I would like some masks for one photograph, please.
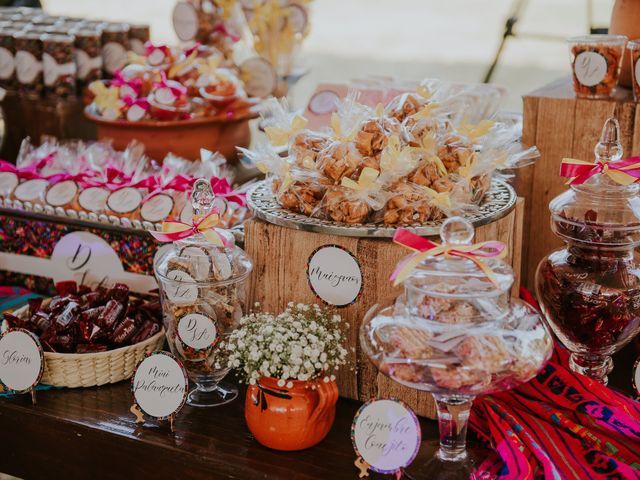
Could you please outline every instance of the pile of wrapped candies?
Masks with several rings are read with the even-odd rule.
[[[247,96],[235,67],[216,49],[198,44],[184,49],[146,43],[144,54],[139,56],[130,55],[131,63],[115,73],[113,79],[106,81],[95,81],[88,86],[92,99],[89,111],[107,120],[122,119],[131,122],[146,120],[169,121],[206,117],[227,120],[245,118],[254,114],[258,100]]]
[[[170,154],[159,164],[145,156],[143,145],[133,142],[125,151],[115,151],[108,142],[88,142],[72,141],[59,143],[54,139],[47,139],[38,147],[25,140],[21,147],[16,165],[0,161],[0,204],[10,207],[97,221],[125,220],[138,228],[146,222],[156,224],[170,218],[191,224],[192,210],[189,198],[193,184],[197,178],[209,178],[216,196],[216,205],[220,212],[221,226],[230,228],[242,222],[248,215],[244,191],[236,191],[230,184],[231,177],[226,168],[226,161],[221,155],[203,150],[199,161],[189,161]]]
[[[521,125],[516,122],[501,122],[485,118],[494,114],[483,101],[478,87],[457,88],[439,81],[427,81],[420,85],[415,92],[404,93],[394,98],[387,104],[371,108],[357,102],[356,95],[351,94],[341,102],[332,117],[330,128],[320,131],[305,130],[306,119],[294,112],[290,112],[285,102],[272,101],[264,110],[265,133],[271,142],[243,152],[272,180],[272,188],[281,207],[309,216],[350,224],[374,223],[415,225],[455,214],[469,213],[478,208],[490,186],[495,169],[513,168],[531,163],[539,156],[536,148],[523,149],[519,141]]]
[[[78,286],[74,280],[56,283],[57,295],[46,302],[41,299],[30,299],[28,313],[22,318],[6,313],[3,327],[26,329],[39,337],[45,351],[63,353],[91,353],[105,351],[141,342],[150,338],[161,331],[161,306],[158,298],[133,294],[125,284],[115,284],[112,288],[99,287],[94,290],[85,285]]]

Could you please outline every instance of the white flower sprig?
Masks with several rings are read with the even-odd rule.
[[[249,384],[254,384],[262,377],[278,378],[278,386],[292,388],[292,380],[306,381],[322,378],[325,383],[335,379],[334,372],[347,363],[347,351],[342,345],[344,338],[340,327],[349,327],[342,320],[340,316],[316,304],[310,305],[289,303],[288,308],[277,316],[269,313],[252,313],[243,317],[239,328],[231,334],[224,346],[228,355],[228,367],[237,369]]]

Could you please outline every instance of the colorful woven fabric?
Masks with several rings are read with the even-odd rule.
[[[35,294],[26,289],[19,287],[12,287],[0,286],[0,320],[2,317],[1,313],[7,312],[11,312],[16,310],[27,304],[28,300],[32,298],[38,298],[40,295]]]
[[[550,361],[535,379],[513,390],[475,399],[470,418],[470,426],[479,438],[489,444],[498,455],[487,459],[481,470],[490,472],[480,478],[519,479],[640,479],[640,402],[635,401],[563,366],[568,364],[568,353],[559,346]]]

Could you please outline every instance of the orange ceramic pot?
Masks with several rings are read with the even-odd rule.
[[[293,381],[293,388],[278,387],[277,379],[264,377],[255,385],[250,385],[247,391],[245,406],[245,417],[249,429],[258,442],[267,447],[278,450],[288,451],[301,450],[314,446],[324,439],[334,422],[338,390],[334,381],[326,383],[320,380],[315,382]],[[316,388],[311,387],[315,384]]]
[[[257,113],[249,110],[237,118],[229,119],[202,117],[185,120],[164,121],[144,120],[137,122],[131,122],[124,120],[105,120],[85,109],[85,116],[97,126],[97,136],[99,140],[111,139],[114,148],[122,150],[133,140],[139,141],[145,145],[145,151],[148,156],[158,161],[162,161],[167,154],[171,152],[181,157],[192,160],[200,159],[200,148],[220,153],[233,163],[238,159],[236,147],[247,147],[250,142],[250,133],[249,120],[257,117]]]

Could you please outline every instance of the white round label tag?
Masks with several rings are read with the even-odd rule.
[[[16,60],[16,73],[18,81],[23,84],[29,84],[33,82],[42,68],[41,62],[33,55],[29,52],[21,50],[16,53],[15,62]]]
[[[0,382],[6,389],[18,393],[23,393],[30,390],[36,386],[40,380],[43,372],[44,360],[42,348],[38,339],[28,331],[20,329],[10,329],[0,337]]]
[[[338,105],[340,98],[337,93],[330,90],[322,90],[313,95],[309,102],[309,110],[316,115],[323,115],[337,111]]]
[[[166,275],[169,281],[165,281],[165,285],[164,285],[167,297],[170,301],[176,304],[192,304],[198,299],[198,288],[193,278],[187,273],[181,270],[171,270]]]
[[[44,191],[48,185],[48,181],[41,179],[34,179],[32,180],[28,180],[24,182],[17,186],[14,192],[14,196],[21,201],[33,201],[42,198]]]
[[[368,402],[361,406],[355,416],[352,427],[352,440],[356,454],[369,464],[370,468],[379,473],[390,474],[410,465],[417,455],[421,441],[421,430],[416,414],[402,403],[392,399],[383,399]]]
[[[245,61],[240,65],[241,75],[245,85],[245,90],[250,96],[259,97],[266,97],[270,95],[275,91],[277,84],[277,75],[275,70],[269,61],[261,57],[254,57]]]
[[[181,342],[197,351],[208,349],[214,345],[218,337],[216,324],[212,319],[204,315],[196,313],[192,313],[184,316],[179,320],[178,327],[178,334]]]
[[[188,381],[186,373],[180,362],[168,352],[158,351],[150,354],[139,363],[132,379],[132,390],[135,401],[142,411],[153,418],[164,419],[177,413],[184,406],[188,389]]]
[[[68,205],[74,199],[78,189],[76,182],[72,180],[67,180],[58,183],[50,187],[46,195],[46,202],[53,207]]]
[[[91,187],[82,191],[79,196],[79,203],[82,208],[91,212],[100,212],[104,210],[106,206],[107,199],[109,196],[109,191],[100,187]]]
[[[607,70],[607,62],[605,58],[598,53],[589,51],[578,54],[574,63],[574,68],[576,77],[581,84],[590,87],[599,84],[605,77]]]
[[[113,74],[116,70],[121,69],[127,64],[127,51],[120,43],[114,42],[109,42],[103,46],[102,50],[103,64],[106,70],[109,74]]]
[[[136,188],[130,187],[125,187],[111,193],[107,201],[109,208],[116,213],[128,213],[137,209],[140,205],[142,201],[142,195]]]
[[[18,177],[15,173],[11,172],[0,172],[0,196],[6,197],[10,195],[19,183]]]
[[[198,30],[198,15],[193,5],[187,2],[182,1],[177,3],[173,11],[172,18],[173,26],[177,36],[182,41],[188,41],[192,40],[196,37]]]
[[[316,249],[309,258],[307,268],[307,275],[310,287],[317,296],[328,304],[340,307],[348,306],[356,300],[362,289],[362,273],[358,262],[350,252],[340,246],[328,245]]]
[[[0,47],[0,79],[6,79],[10,78],[13,74],[15,70],[15,60],[13,54],[7,49],[3,47]]]
[[[163,220],[168,217],[173,209],[174,203],[172,197],[166,194],[159,194],[152,197],[143,203],[141,210],[141,217],[145,220],[151,222],[158,222]]]

